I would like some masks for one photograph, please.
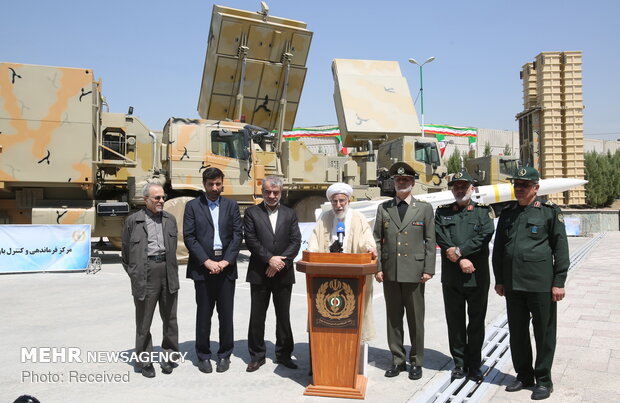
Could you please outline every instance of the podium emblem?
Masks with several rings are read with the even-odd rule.
[[[313,286],[315,291],[314,295],[313,314],[313,323],[315,327],[340,328],[357,328],[357,304],[356,300],[357,288],[357,280],[346,278],[339,279],[327,278],[315,278]]]

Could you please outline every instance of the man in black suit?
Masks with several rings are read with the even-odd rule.
[[[248,334],[248,344],[251,361],[247,368],[247,372],[257,371],[265,362],[266,348],[264,338],[265,320],[271,294],[273,298],[276,317],[276,329],[275,362],[295,370],[298,366],[290,359],[294,344],[289,312],[292,289],[295,278],[293,260],[299,251],[301,243],[301,235],[294,210],[279,204],[283,185],[282,180],[276,176],[269,176],[263,181],[262,190],[264,202],[247,209],[244,216],[244,224],[246,245],[251,254],[246,280],[251,284],[251,310]]]
[[[235,284],[237,273],[236,261],[242,239],[241,217],[237,203],[233,200],[220,196],[224,188],[223,181],[225,176],[219,168],[207,168],[203,173],[203,183],[206,193],[188,203],[185,208],[183,232],[185,244],[189,252],[189,258],[186,277],[194,280],[197,307],[196,330],[196,351],[199,360],[198,369],[206,374],[212,372],[210,343],[211,321],[214,307],[217,307],[219,323],[219,349],[217,353],[217,373],[228,370],[234,343],[233,332],[233,311]]]

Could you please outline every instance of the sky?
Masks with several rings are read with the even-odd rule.
[[[520,69],[541,51],[583,51],[584,133],[586,137],[610,140],[620,139],[620,25],[617,20],[620,13],[620,2],[613,0],[576,1],[572,0],[446,0],[442,1],[292,0],[267,0],[271,15],[304,21],[314,33],[307,63],[308,71],[294,127],[337,124],[333,100],[332,60],[338,58],[398,61],[415,100],[420,86],[418,67],[407,62],[410,57],[422,62],[432,55],[437,59],[424,67],[424,121],[428,123],[518,131],[515,115],[523,110]],[[130,105],[152,131],[161,129],[170,116],[195,118],[213,2],[193,0],[161,1],[157,0],[57,1],[2,1],[2,23],[0,27],[0,61],[91,69],[103,82],[103,91],[112,112],[126,112]],[[222,0],[216,4],[252,11],[260,10],[260,0]]]

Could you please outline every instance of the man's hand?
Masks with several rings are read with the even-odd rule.
[[[502,297],[506,296],[505,295],[505,289],[503,284],[496,284],[495,286],[495,290],[498,295]]]
[[[219,264],[219,262],[214,261],[210,259],[207,259],[203,264],[210,273],[211,274],[218,274],[221,270]]]
[[[218,262],[217,263],[220,269],[220,272],[224,270],[228,265],[229,267],[229,262],[225,260],[222,260]]]
[[[270,278],[273,277],[285,267],[285,261],[286,257],[284,256],[273,256],[270,259],[268,263],[268,267],[266,271],[266,276]]]
[[[463,272],[464,273],[468,273],[466,274],[472,273],[476,270],[472,262],[468,259],[463,258],[458,262],[459,266]]]
[[[376,248],[372,247],[368,247],[366,251],[372,254],[372,259],[377,259],[377,255]]]
[[[556,287],[552,287],[551,291],[552,297],[552,301],[557,302],[561,301],[565,296],[565,290],[564,288]]]
[[[378,272],[375,274],[375,278],[377,282],[382,283],[384,280],[383,272]]]
[[[424,283],[431,279],[434,276],[431,274],[427,273],[423,273],[421,278],[420,281],[422,283]]]
[[[456,255],[456,247],[451,247],[446,250],[446,256],[450,261],[454,262],[458,261],[459,257],[459,256]]]

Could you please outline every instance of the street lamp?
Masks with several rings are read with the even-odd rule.
[[[421,107],[421,116],[422,126],[421,133],[423,138],[425,132],[424,127],[424,109],[423,86],[423,66],[426,64],[431,62],[435,60],[434,56],[428,58],[425,62],[421,64],[419,63],[414,59],[413,58],[409,58],[409,62],[413,64],[415,64],[419,66],[420,74],[420,87]]]

